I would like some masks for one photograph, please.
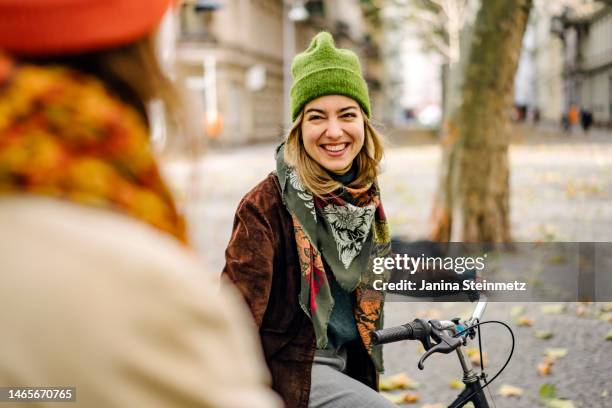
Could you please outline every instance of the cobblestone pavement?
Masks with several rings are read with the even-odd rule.
[[[513,234],[516,241],[612,241],[612,134],[600,133],[588,135],[523,135],[510,148],[511,178],[511,214]],[[606,305],[588,305],[567,304],[560,313],[550,314],[543,311],[540,304],[526,304],[523,314],[533,319],[533,327],[516,327],[516,304],[490,303],[485,318],[510,322],[516,337],[515,355],[508,368],[490,388],[495,395],[502,383],[524,388],[524,395],[518,399],[495,396],[496,407],[538,407],[538,388],[545,383],[555,384],[559,395],[573,400],[576,407],[612,407],[612,342],[603,339],[611,329],[610,315],[602,312]],[[164,171],[184,204],[191,225],[194,244],[213,273],[221,272],[224,262],[223,252],[230,235],[234,212],[242,196],[274,169],[273,144],[212,151],[200,162],[166,161]],[[383,200],[393,235],[411,240],[426,236],[427,223],[440,155],[439,147],[433,143],[410,143],[408,135],[396,134],[393,139],[395,147],[388,148],[384,174],[380,178]],[[448,382],[461,376],[458,360],[452,355],[436,356],[427,361],[424,372],[415,367],[420,353],[414,343],[386,345],[386,373],[390,375],[404,371],[421,385],[417,391],[421,398],[414,406],[450,402],[458,392],[450,387]],[[386,326],[403,323],[421,315],[443,318],[466,314],[472,306],[468,304],[389,302],[386,308]],[[503,328],[488,326],[483,331],[484,345],[490,361],[488,375],[494,374],[504,361],[510,349],[510,338]],[[568,354],[554,363],[550,376],[539,376],[536,367],[544,358],[543,351],[548,347],[568,348]],[[536,338],[534,332],[551,331],[554,336],[547,340]]]

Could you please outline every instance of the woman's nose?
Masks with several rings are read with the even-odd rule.
[[[328,123],[328,126],[326,132],[327,136],[332,137],[338,137],[342,136],[343,133],[342,128],[338,120],[334,119],[330,119]]]

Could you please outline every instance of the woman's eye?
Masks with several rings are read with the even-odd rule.
[[[308,120],[309,120],[309,121],[322,119],[322,117],[318,115],[314,115],[310,116]]]
[[[352,113],[347,113],[341,116],[344,118],[355,118],[356,116],[356,114]]]

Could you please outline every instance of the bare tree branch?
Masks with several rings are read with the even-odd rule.
[[[411,17],[422,21],[428,23],[435,25],[437,27],[443,26],[445,21],[440,15],[428,11],[422,10],[414,10],[408,15]]]
[[[447,43],[441,40],[441,38],[437,36],[431,36],[428,40],[436,49],[436,50],[440,52],[444,58],[448,60],[452,59],[452,56],[450,48]]]

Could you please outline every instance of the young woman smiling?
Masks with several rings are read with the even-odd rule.
[[[377,393],[377,373],[383,369],[381,348],[371,345],[370,332],[382,326],[383,295],[371,287],[376,277],[372,271],[372,259],[388,254],[390,247],[388,229],[376,181],[383,150],[380,136],[370,124],[370,101],[358,58],[352,51],[336,48],[331,34],[323,32],[315,36],[307,49],[295,57],[292,66],[291,112],[294,123],[283,143],[276,149],[276,169],[244,197],[237,210],[231,239],[227,249],[224,274],[236,284],[247,301],[258,326],[265,356],[273,378],[273,387],[283,398],[287,407],[393,407],[391,403]]]

